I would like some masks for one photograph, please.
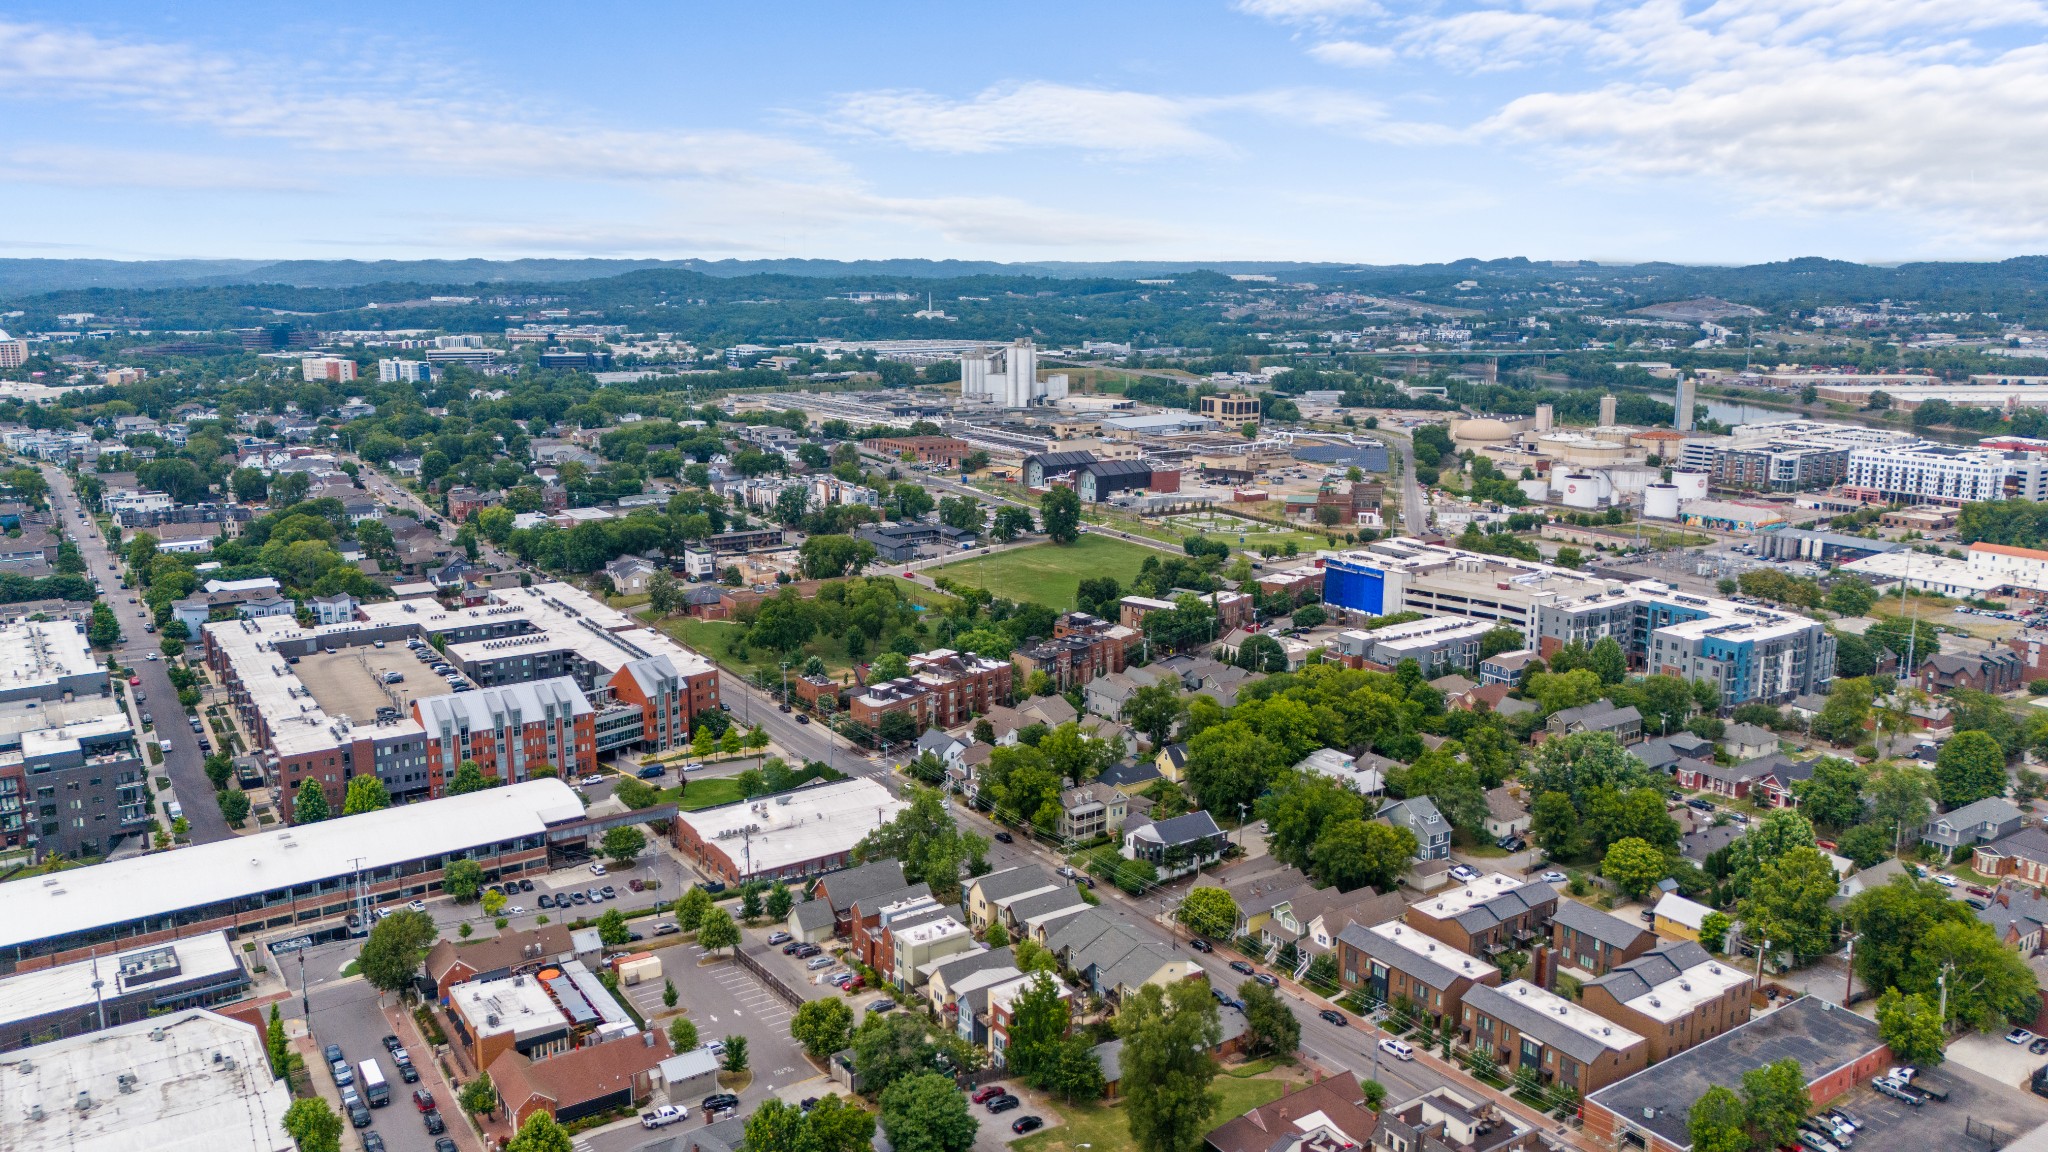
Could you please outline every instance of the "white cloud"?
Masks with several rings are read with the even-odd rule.
[[[1309,55],[1323,63],[1344,67],[1367,68],[1378,67],[1392,62],[1396,57],[1396,52],[1390,47],[1351,40],[1340,40],[1319,43],[1308,49]]]
[[[1386,10],[1374,0],[1238,0],[1236,7],[1245,13],[1274,21],[1293,23],[1324,24],[1345,20],[1384,16]]]

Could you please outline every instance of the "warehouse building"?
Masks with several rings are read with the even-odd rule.
[[[236,950],[224,932],[215,932],[39,970],[20,972],[0,980],[0,1052],[40,1045],[142,1020],[167,1011],[210,1006],[245,997],[252,981]]]
[[[908,807],[869,777],[802,787],[787,792],[683,814],[671,822],[674,845],[705,875],[732,885],[749,879],[792,880],[842,868],[851,863],[853,849],[863,838]]]

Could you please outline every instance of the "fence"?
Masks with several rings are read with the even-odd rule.
[[[806,1000],[785,982],[782,976],[769,970],[751,955],[743,951],[736,950],[736,958],[740,965],[758,978],[770,991],[784,999],[792,1008],[801,1007]]]
[[[1995,1149],[2002,1148],[2014,1139],[2013,1134],[1995,1126],[1966,1116],[1965,1123],[1965,1134],[1986,1144]]]

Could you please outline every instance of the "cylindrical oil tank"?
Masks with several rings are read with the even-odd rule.
[[[1516,482],[1525,496],[1532,501],[1540,502],[1548,499],[1550,495],[1550,489],[1549,480],[1542,478],[1535,478]]]
[[[1680,499],[1678,485],[1665,483],[1647,485],[1644,491],[1644,516],[1651,519],[1674,520],[1678,517]]]
[[[1593,476],[1580,473],[1573,473],[1565,476],[1560,494],[1561,501],[1568,507],[1580,509],[1592,509],[1598,506],[1598,485]]]
[[[1708,489],[1708,474],[1702,471],[1673,471],[1672,482],[1678,489],[1680,502],[1706,498]]]

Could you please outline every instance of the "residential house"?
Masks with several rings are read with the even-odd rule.
[[[1915,683],[1930,696],[1939,696],[1958,687],[1996,694],[2001,694],[2022,688],[2027,677],[2026,663],[2016,649],[2002,648],[1975,652],[1937,652],[1914,673]]]
[[[859,901],[886,893],[898,891],[906,886],[901,861],[890,859],[877,861],[829,873],[819,878],[813,886],[811,902],[832,910],[833,934],[841,938],[850,938],[853,906]],[[807,906],[799,903],[798,910]]]
[[[907,990],[921,986],[925,979],[924,973],[936,961],[978,948],[971,932],[954,914],[954,908],[935,903],[885,920],[882,925],[882,946],[879,951],[880,963],[874,968],[880,977],[898,989]]]
[[[855,901],[848,911],[849,940],[862,963],[878,971],[884,969],[885,936],[892,923],[905,916],[919,915],[942,910],[926,883],[922,882],[896,890],[865,896]]]
[[[2019,830],[2024,818],[2022,812],[2010,802],[2001,797],[1988,797],[1950,812],[1932,817],[1921,829],[1920,842],[1942,852],[1946,859],[1953,859],[1957,850],[1973,850],[1977,845],[1994,843]]]
[[[1830,905],[1839,909],[1849,900],[1865,891],[1884,886],[1897,877],[1914,878],[1914,874],[1904,862],[1894,857],[1844,877],[1839,882],[1837,896],[1830,901]],[[1973,868],[1982,866],[1973,862]]]
[[[1129,798],[1117,789],[1098,783],[1086,784],[1065,790],[1060,795],[1061,810],[1058,833],[1067,841],[1084,842],[1108,836],[1124,823]]]
[[[1140,688],[1155,686],[1164,682],[1179,688],[1179,677],[1147,667],[1130,667],[1122,671],[1089,678],[1081,688],[1086,711],[1108,719],[1117,719],[1122,716],[1124,707]]]
[[[1652,1062],[1661,1061],[1746,1023],[1751,1017],[1752,977],[1738,966],[1715,959],[1695,941],[1682,941],[1657,947],[1582,985],[1580,1001],[1587,1009],[1646,1038]]]
[[[1677,788],[1701,791],[1733,799],[1754,798],[1770,806],[1788,807],[1797,803],[1793,787],[1800,781],[1811,778],[1818,757],[1800,761],[1774,751],[1731,765],[1723,765],[1702,759],[1681,758],[1673,768],[1673,783]]]
[[[1745,831],[1743,826],[1730,823],[1717,825],[1708,824],[1680,837],[1680,854],[1686,859],[1703,866],[1709,856],[1741,838]]]
[[[1381,804],[1375,817],[1391,826],[1405,828],[1414,834],[1417,844],[1415,859],[1427,861],[1449,859],[1452,827],[1428,796],[1420,796]]]
[[[1018,897],[1000,904],[1000,913],[1008,935],[1013,939],[1027,938],[1041,944],[1068,919],[1086,911],[1091,907],[1078,886],[1069,885],[1031,895]]]
[[[1705,918],[1715,910],[1684,897],[1676,892],[1666,892],[1653,908],[1652,926],[1660,935],[1684,940],[1699,941]]]
[[[1482,684],[1463,695],[1459,707],[1469,711],[1490,711],[1505,716],[1514,716],[1537,711],[1537,705],[1529,701],[1515,698],[1509,694],[1514,690],[1509,684]]]
[[[1091,992],[1115,1003],[1148,983],[1165,986],[1198,974],[1201,970],[1183,951],[1139,932],[1114,914],[1096,907],[1062,922],[1045,943]]]
[[[1979,874],[1996,878],[2012,877],[2019,882],[2038,886],[2048,886],[2048,830],[2038,826],[2024,826],[1992,843],[1976,846],[1970,867]]]
[[[998,949],[970,950],[948,955],[926,964],[921,972],[925,994],[933,1006],[942,1016],[955,1012],[964,983],[987,974],[992,974],[999,979],[1023,974],[1014,965],[1014,949],[1007,946]]]
[[[551,924],[528,930],[515,930],[471,941],[458,941],[445,937],[433,944],[424,963],[425,974],[435,987],[437,997],[446,997],[450,988],[472,980],[504,978],[521,969],[535,970],[556,964],[566,956],[583,960],[589,966],[599,959],[596,952],[574,957],[572,935],[566,924]]]
[[[1363,1149],[1372,1139],[1383,1117],[1367,1106],[1363,1090],[1356,1074],[1346,1073],[1304,1086],[1221,1124],[1204,1136],[1204,1152],[1330,1152],[1337,1149]],[[1419,1144],[1412,1146],[1412,1152],[1423,1152]]]
[[[653,1094],[660,1065],[673,1055],[665,1031],[657,1029],[569,1050],[537,1061],[511,1047],[496,1057],[487,1070],[509,1120],[515,1127],[544,1112],[563,1124],[646,1102]]]
[[[1167,745],[1161,749],[1155,759],[1155,763],[1161,775],[1172,782],[1179,783],[1184,779],[1187,759],[1187,749],[1185,744],[1176,743]]]
[[[1151,759],[1122,761],[1107,768],[1095,778],[1095,783],[1114,788],[1130,796],[1144,791],[1163,778],[1155,762]]]
[[[1248,1030],[1248,1022],[1242,1010],[1231,1006],[1219,1006],[1219,1041],[1208,1051],[1216,1056],[1238,1053],[1244,1049]],[[1097,1045],[1091,1051],[1104,1077],[1104,1097],[1114,1101],[1120,1096],[1122,1072],[1121,1065],[1122,1039],[1116,1039]]]
[[[1378,1115],[1379,1127],[1370,1146],[1376,1152],[1542,1152],[1547,1146],[1534,1127],[1499,1106],[1475,1094],[1465,1095],[1446,1087],[1439,1087],[1409,1101],[1386,1107]]]
[[[1441,891],[1407,908],[1406,923],[1462,952],[1489,957],[1511,949],[1525,948],[1543,937],[1558,904],[1558,896],[1550,885],[1540,880],[1520,882],[1496,871],[1465,885]]]
[[[1404,1000],[1433,1021],[1459,1019],[1464,996],[1474,985],[1497,986],[1504,980],[1499,967],[1447,945],[1400,922],[1387,922],[1375,925],[1349,925],[1337,937],[1340,981],[1346,988],[1359,989],[1372,1004]]]
[[[1164,880],[1183,875],[1220,859],[1227,844],[1225,836],[1208,812],[1203,811],[1125,828],[1121,853],[1127,859],[1149,861],[1158,871],[1159,879]]]
[[[1006,1055],[1016,1000],[1043,981],[1052,987],[1056,996],[1063,1001],[1071,1000],[1074,994],[1064,983],[1047,973],[1038,972],[1020,976],[988,990],[986,1002],[986,1045],[990,1054],[990,1067],[1000,1070],[1007,1067]]]
[[[1562,962],[1600,977],[1617,965],[1633,960],[1651,950],[1657,943],[1656,934],[1638,924],[1629,922],[1573,899],[1559,899],[1550,926],[1552,946]]]
[[[964,756],[972,742],[932,727],[917,741],[916,752],[919,757],[928,753],[938,759],[950,776],[964,769]]]
[[[1018,732],[1035,724],[1050,729],[1065,723],[1078,722],[1081,714],[1061,696],[1028,698],[1014,706],[995,705],[984,710],[996,738],[994,744],[1012,746],[1018,743]]]
[[[1975,910],[1978,919],[1992,927],[2003,943],[2028,957],[2040,954],[2048,944],[2048,898],[2043,898],[2037,889],[2019,887],[2013,880],[2002,881],[1984,908]]]
[[[1643,738],[1643,720],[1635,706],[1617,707],[1609,700],[1602,700],[1593,704],[1558,711],[1548,718],[1546,726],[1548,734],[1553,738],[1587,732],[1609,732],[1624,744],[1633,744]]]
[[[1534,1069],[1546,1087],[1567,1087],[1582,1096],[1637,1073],[1648,1066],[1650,1046],[1647,1039],[1577,1004],[1520,979],[1499,988],[1480,985],[1466,991],[1460,1024],[1467,1042],[1477,1051],[1492,1058],[1504,1074],[1511,1077],[1525,1067]]]
[[[1768,730],[1754,725],[1738,723],[1726,726],[1721,745],[1731,758],[1741,761],[1750,760],[1778,752],[1779,742],[1775,734]]]
[[[1261,931],[1261,939],[1273,948],[1293,943],[1304,960],[1332,951],[1343,928],[1355,924],[1369,926],[1400,920],[1408,904],[1397,892],[1380,893],[1367,886],[1345,894],[1334,887],[1300,889],[1276,904]]]
[[[621,595],[629,595],[645,593],[655,574],[666,570],[664,566],[641,556],[625,554],[604,565],[604,572],[611,580],[615,592]]]
[[[1522,649],[1500,653],[1481,659],[1478,669],[1481,685],[1504,685],[1510,687],[1519,686],[1529,664],[1538,658],[1538,653],[1533,649]]]
[[[1370,759],[1365,763],[1339,749],[1318,748],[1294,766],[1298,772],[1328,777],[1369,798],[1381,796],[1385,790],[1385,773],[1373,766]]]
[[[962,904],[970,926],[977,932],[984,932],[990,924],[1005,920],[1004,910],[1011,901],[1072,886],[1067,882],[1034,863],[989,872],[973,879],[964,891]]]
[[[1487,791],[1485,795],[1488,807],[1488,814],[1484,826],[1487,834],[1498,840],[1504,837],[1525,835],[1531,827],[1531,812],[1517,792],[1504,785]]]
[[[1713,757],[1713,742],[1686,730],[1674,734],[1649,739],[1629,747],[1628,752],[1654,770],[1667,773],[1673,772],[1680,761],[1685,759],[1711,761]]]

